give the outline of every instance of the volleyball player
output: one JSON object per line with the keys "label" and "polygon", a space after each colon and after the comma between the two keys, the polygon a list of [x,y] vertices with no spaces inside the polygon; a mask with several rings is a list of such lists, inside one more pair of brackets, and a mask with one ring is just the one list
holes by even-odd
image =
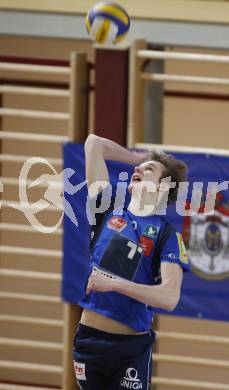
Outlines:
{"label": "volleyball player", "polygon": [[[155,308],[173,311],[179,301],[183,270],[188,268],[187,254],[180,234],[160,216],[160,206],[168,194],[168,204],[176,201],[179,182],[186,180],[186,164],[165,153],[153,153],[151,157],[128,150],[109,140],[91,134],[85,143],[86,173],[90,193],[91,184],[98,181],[109,183],[109,175],[105,160],[116,160],[135,165],[134,171],[128,189],[131,195],[130,203],[126,209],[113,209],[114,201],[104,215],[97,214],[97,223],[93,231],[91,259],[92,269],[88,282],[86,296],[79,304],[83,309],[81,320],[74,340],[73,355],[76,378],[81,389],[90,390],[150,389],[152,362],[152,346],[155,340],[155,333],[152,329],[152,320]],[[174,184],[168,191],[168,182],[164,179],[169,177]],[[151,182],[155,191],[149,190]]]}

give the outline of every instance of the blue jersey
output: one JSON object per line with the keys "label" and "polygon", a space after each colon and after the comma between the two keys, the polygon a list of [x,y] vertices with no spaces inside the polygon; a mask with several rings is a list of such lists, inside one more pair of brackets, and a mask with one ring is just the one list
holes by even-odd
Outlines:
{"label": "blue jersey", "polygon": [[[160,270],[161,262],[168,262],[177,264],[184,269],[189,269],[188,258],[181,235],[169,224],[161,217],[157,215],[153,215],[145,217],[136,216],[126,209],[122,210],[118,209],[112,210],[112,205],[104,215],[98,215],[96,225],[92,232],[91,259],[91,268],[95,266],[99,268],[104,272],[118,276],[136,283],[150,285],[157,285],[161,283],[161,277]],[[154,308],[146,305],[136,300],[121,294],[114,292],[99,293],[93,291],[78,304],[82,307],[99,313],[129,326],[137,331],[142,332],[149,330],[151,326]]]}

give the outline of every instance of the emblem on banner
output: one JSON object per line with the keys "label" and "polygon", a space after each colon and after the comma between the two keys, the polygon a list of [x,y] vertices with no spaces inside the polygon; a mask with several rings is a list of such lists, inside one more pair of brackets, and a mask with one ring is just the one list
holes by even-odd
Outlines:
{"label": "emblem on banner", "polygon": [[216,202],[214,213],[211,215],[204,214],[204,208],[201,206],[198,213],[191,217],[185,217],[184,222],[182,235],[184,240],[185,245],[188,250],[188,255],[192,270],[195,273],[202,278],[214,280],[221,279],[225,279],[229,277],[229,206],[227,202]]}

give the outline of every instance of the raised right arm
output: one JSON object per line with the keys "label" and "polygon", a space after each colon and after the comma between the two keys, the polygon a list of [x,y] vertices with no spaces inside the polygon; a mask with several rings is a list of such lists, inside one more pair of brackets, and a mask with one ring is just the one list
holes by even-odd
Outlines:
{"label": "raised right arm", "polygon": [[97,181],[105,181],[109,185],[109,175],[104,156],[104,145],[101,137],[92,134],[88,136],[84,146],[86,163],[86,178],[88,182],[88,189],[92,184]]}
{"label": "raised right arm", "polygon": [[90,133],[85,143],[86,169],[86,176],[88,183],[88,189],[91,184],[97,181],[102,181],[110,183],[108,170],[106,164],[106,160],[113,160],[127,163],[132,165],[136,165],[141,163],[147,155],[144,153],[138,153],[130,151],[124,147],[123,147],[112,141],[98,136]]}

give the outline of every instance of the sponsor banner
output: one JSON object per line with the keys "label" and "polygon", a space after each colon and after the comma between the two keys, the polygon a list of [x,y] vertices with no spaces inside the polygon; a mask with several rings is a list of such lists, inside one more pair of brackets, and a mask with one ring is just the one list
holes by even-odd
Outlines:
{"label": "sponsor banner", "polygon": [[[182,160],[188,165],[189,173],[187,186],[180,193],[180,201],[166,209],[166,215],[162,216],[173,224],[179,233],[177,237],[180,251],[181,261],[185,264],[189,261],[191,265],[191,272],[184,272],[181,300],[173,314],[177,315],[229,321],[229,291],[228,287],[229,271],[229,192],[228,188],[229,178],[229,158],[225,157],[200,153],[170,153]],[[84,187],[73,196],[68,195],[68,201],[71,205],[76,215],[79,224],[77,228],[65,213],[64,220],[63,296],[65,300],[76,304],[85,287],[89,270],[89,251],[88,247],[89,235],[89,227],[85,210],[86,206],[87,193]],[[64,147],[64,166],[75,170],[76,174],[71,178],[72,184],[82,183],[85,179],[85,166],[83,146],[79,144],[67,143]],[[120,173],[126,172],[127,184],[133,172],[133,168],[127,164],[108,161],[108,167],[112,185],[113,197],[121,186],[125,186],[125,181],[120,180]],[[146,255],[150,254],[151,247],[156,240],[158,232],[154,225],[149,224],[140,238],[143,249]],[[109,228],[115,230],[117,234],[126,227],[126,222],[120,215],[112,218],[107,222]],[[125,198],[125,205],[130,201],[128,191]],[[173,248],[171,248],[171,260],[173,256]],[[185,246],[183,245],[180,234],[182,235]],[[214,197],[214,190],[217,195],[213,203]],[[137,223],[132,227],[137,230]]]}

